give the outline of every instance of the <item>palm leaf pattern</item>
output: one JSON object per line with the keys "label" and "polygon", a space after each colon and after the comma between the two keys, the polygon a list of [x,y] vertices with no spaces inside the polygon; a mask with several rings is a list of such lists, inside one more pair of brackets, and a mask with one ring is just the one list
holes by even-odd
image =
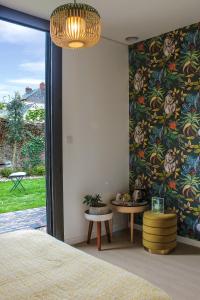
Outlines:
{"label": "palm leaf pattern", "polygon": [[[161,196],[165,198],[166,209],[175,209],[178,215],[178,231],[180,235],[196,239],[200,239],[195,230],[195,226],[200,214],[200,23],[191,25],[139,43],[129,47],[130,79],[130,151],[130,190],[134,189],[134,185],[138,179],[143,180],[143,185],[148,189],[150,201],[151,196]],[[138,92],[134,88],[134,78],[138,70],[143,70],[146,87]]]}

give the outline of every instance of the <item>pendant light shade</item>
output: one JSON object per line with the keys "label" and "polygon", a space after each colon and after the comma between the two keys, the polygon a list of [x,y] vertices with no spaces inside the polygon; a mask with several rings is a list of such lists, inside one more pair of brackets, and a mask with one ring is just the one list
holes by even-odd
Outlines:
{"label": "pendant light shade", "polygon": [[54,10],[51,16],[50,27],[51,37],[53,42],[58,46],[64,48],[82,48],[91,47],[98,43],[101,33],[101,21],[100,16],[97,10],[90,6],[86,4],[75,3],[70,3],[59,7]]}

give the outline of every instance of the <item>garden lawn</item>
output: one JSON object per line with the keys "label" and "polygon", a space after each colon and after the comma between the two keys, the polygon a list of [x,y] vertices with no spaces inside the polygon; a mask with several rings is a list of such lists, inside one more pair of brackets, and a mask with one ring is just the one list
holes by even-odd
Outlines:
{"label": "garden lawn", "polygon": [[0,182],[0,213],[12,212],[15,211],[28,209],[42,207],[46,205],[46,187],[45,178],[39,178],[41,179],[37,179],[23,180],[22,183],[25,189],[25,192],[20,186],[20,191],[18,188],[14,191],[10,192],[11,187],[12,188],[13,184],[11,181],[5,182]]}

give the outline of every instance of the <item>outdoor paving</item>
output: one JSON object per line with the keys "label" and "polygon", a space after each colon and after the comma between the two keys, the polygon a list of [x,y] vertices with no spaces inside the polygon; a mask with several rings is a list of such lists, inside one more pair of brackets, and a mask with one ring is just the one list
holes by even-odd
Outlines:
{"label": "outdoor paving", "polygon": [[40,207],[42,208],[27,209],[27,210],[12,212],[0,214],[0,234],[17,230],[26,229],[36,229],[47,226],[46,225],[46,207]]}

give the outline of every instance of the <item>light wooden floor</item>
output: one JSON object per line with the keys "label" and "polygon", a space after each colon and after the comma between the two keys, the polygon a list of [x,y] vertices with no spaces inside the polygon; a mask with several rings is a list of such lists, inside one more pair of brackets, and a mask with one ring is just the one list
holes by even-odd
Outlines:
{"label": "light wooden floor", "polygon": [[197,248],[179,243],[176,250],[169,255],[164,256],[160,255],[154,255],[150,254],[143,249],[141,242],[141,233],[136,231],[135,238],[135,242],[132,246],[128,241],[129,237],[127,230],[113,235],[113,243],[109,245],[106,240],[103,241],[102,252],[97,252],[96,247],[95,240],[91,241],[90,245],[83,243],[75,246],[80,250],[123,268],[151,282],[164,290],[175,300],[200,300],[200,248]]}

